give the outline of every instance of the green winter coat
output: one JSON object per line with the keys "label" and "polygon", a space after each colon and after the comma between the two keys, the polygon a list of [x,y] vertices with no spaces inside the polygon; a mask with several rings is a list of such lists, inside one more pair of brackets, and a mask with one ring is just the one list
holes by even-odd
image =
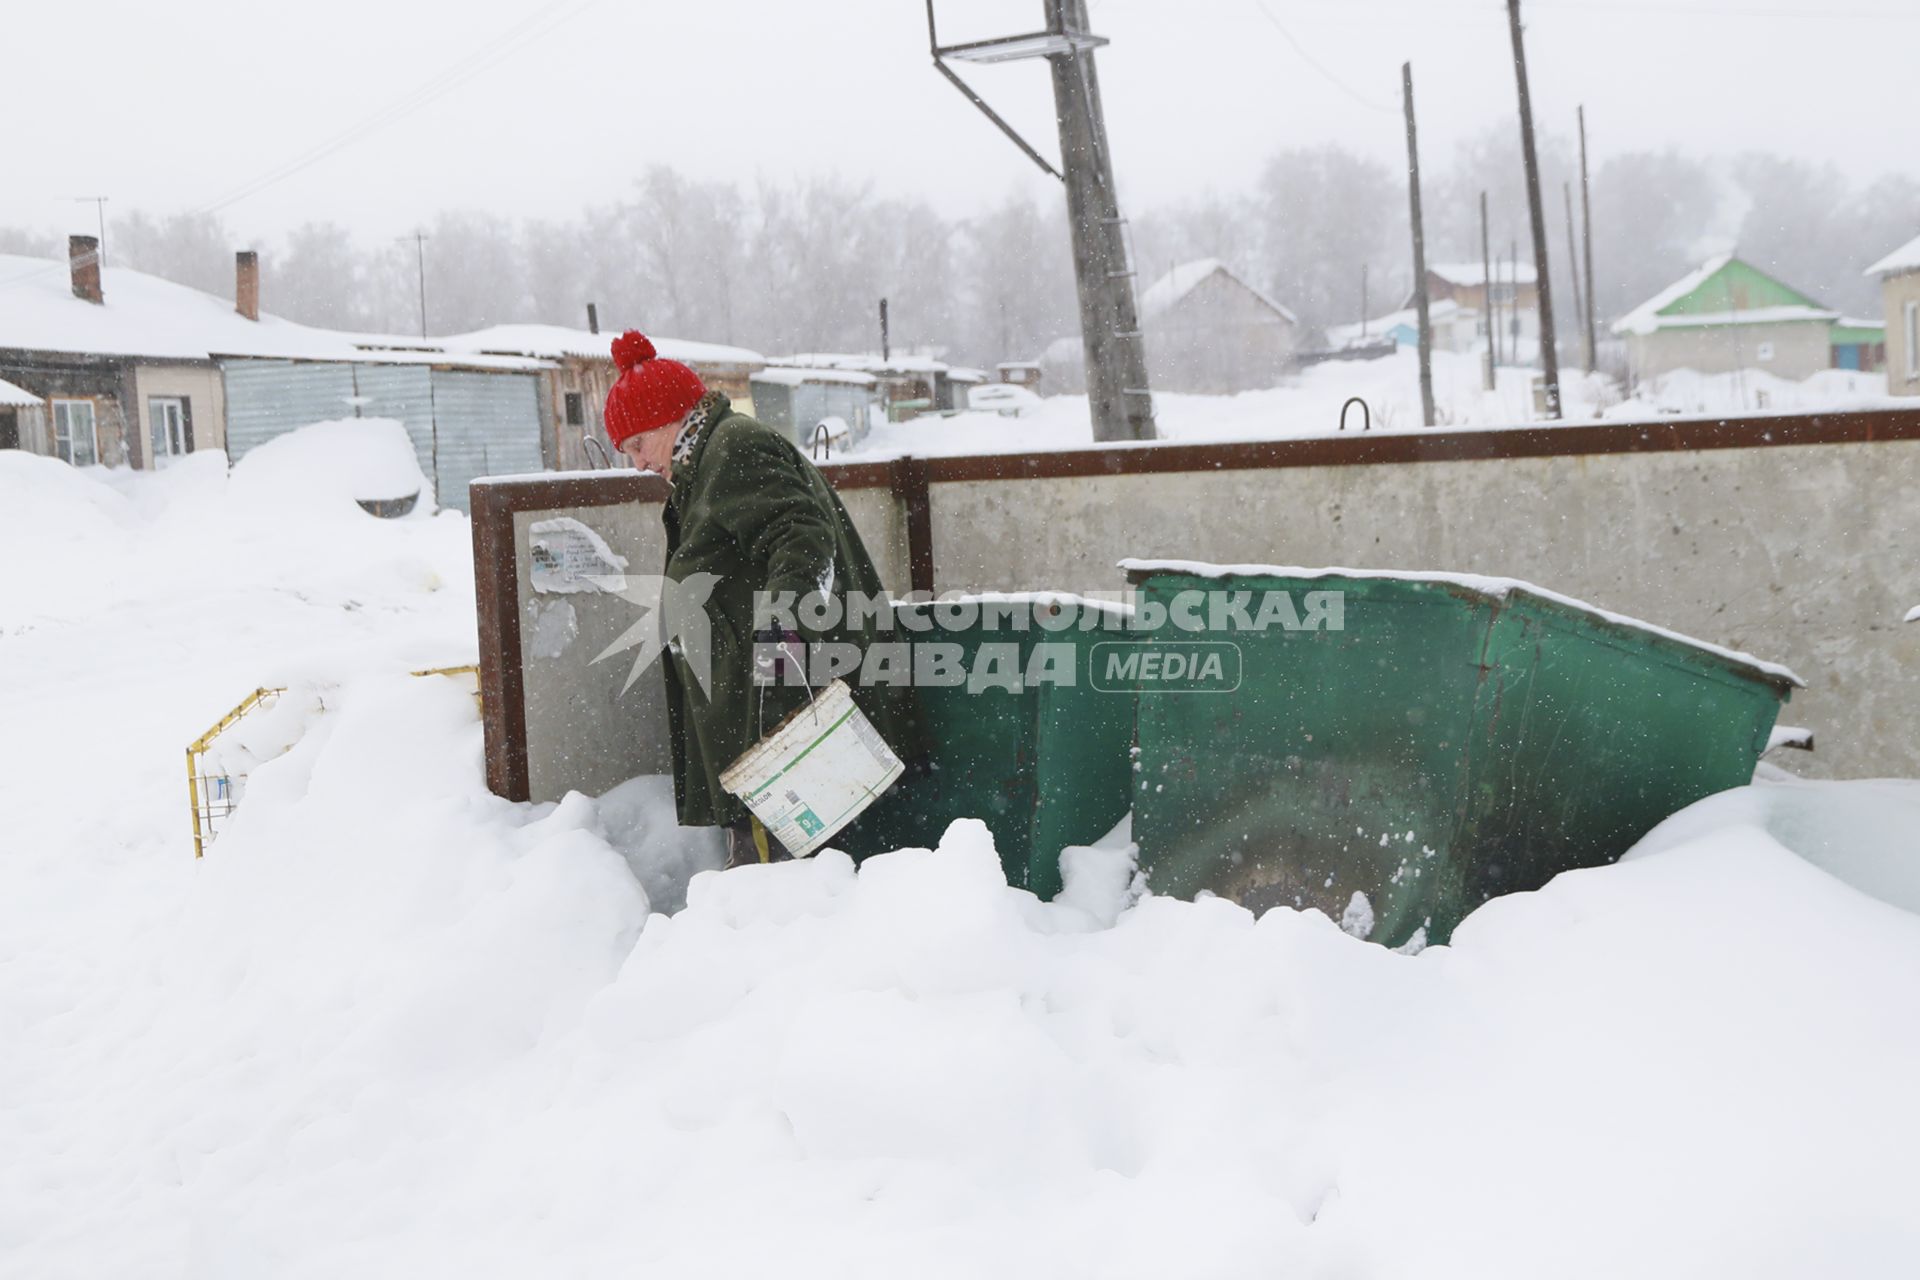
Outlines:
{"label": "green winter coat", "polygon": [[[878,573],[837,495],[815,466],[785,436],[734,410],[723,395],[687,461],[674,465],[670,495],[663,512],[667,550],[665,576],[679,583],[701,572],[717,577],[706,607],[711,626],[710,696],[703,696],[684,655],[675,650],[664,664],[676,799],[682,826],[726,825],[748,815],[743,803],[721,787],[720,776],[747,749],[808,697],[804,689],[753,684],[754,594],[763,590],[806,596],[825,581],[841,600],[850,589],[876,598],[884,591]],[[920,753],[912,690],[901,686],[863,689],[849,676],[859,706],[905,760]],[[824,634],[802,633],[806,640],[853,641],[863,649],[880,635],[847,628],[844,610],[841,623]]]}

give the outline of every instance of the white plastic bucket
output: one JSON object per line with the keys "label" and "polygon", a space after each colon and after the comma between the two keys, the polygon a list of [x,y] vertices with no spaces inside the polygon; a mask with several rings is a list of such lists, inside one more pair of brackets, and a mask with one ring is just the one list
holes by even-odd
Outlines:
{"label": "white plastic bucket", "polygon": [[721,786],[736,796],[795,857],[809,856],[872,804],[904,772],[901,761],[854,702],[846,682],[835,680],[721,773]]}

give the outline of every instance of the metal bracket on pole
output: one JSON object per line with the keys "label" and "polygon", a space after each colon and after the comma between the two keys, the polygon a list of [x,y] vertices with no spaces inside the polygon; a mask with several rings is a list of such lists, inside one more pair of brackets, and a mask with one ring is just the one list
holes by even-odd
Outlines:
{"label": "metal bracket on pole", "polygon": [[935,68],[1043,171],[1057,180],[1065,181],[1064,175],[1030,144],[945,62],[945,58],[951,56],[963,61],[994,62],[1046,55],[1052,51],[1046,44],[1051,38],[1045,33],[1008,39],[978,41],[943,47],[938,42],[935,23],[934,0],[926,0],[930,50]]}

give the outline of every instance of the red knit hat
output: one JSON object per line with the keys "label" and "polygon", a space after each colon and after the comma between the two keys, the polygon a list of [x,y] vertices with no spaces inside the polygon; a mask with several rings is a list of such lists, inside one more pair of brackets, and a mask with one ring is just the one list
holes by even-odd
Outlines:
{"label": "red knit hat", "polygon": [[677,361],[657,357],[653,344],[640,332],[629,330],[613,341],[611,351],[620,374],[607,397],[604,416],[608,437],[616,449],[631,436],[679,424],[707,392],[695,371]]}

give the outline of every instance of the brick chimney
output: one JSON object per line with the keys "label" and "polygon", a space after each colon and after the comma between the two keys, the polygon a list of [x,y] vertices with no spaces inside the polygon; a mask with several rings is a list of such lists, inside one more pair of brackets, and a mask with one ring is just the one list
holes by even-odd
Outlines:
{"label": "brick chimney", "polygon": [[244,250],[236,252],[236,311],[249,320],[259,321],[260,276],[257,251]]}
{"label": "brick chimney", "polygon": [[103,304],[102,282],[100,264],[99,241],[95,236],[73,235],[69,237],[69,255],[72,289],[76,297],[97,305]]}

